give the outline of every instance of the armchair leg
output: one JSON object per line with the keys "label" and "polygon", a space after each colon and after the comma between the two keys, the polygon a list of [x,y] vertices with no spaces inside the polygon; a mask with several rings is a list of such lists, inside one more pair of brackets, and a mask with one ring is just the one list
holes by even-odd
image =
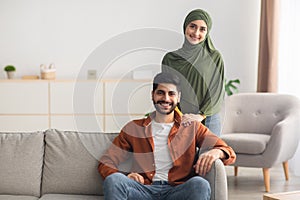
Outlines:
{"label": "armchair leg", "polygon": [[238,166],[234,166],[234,176],[237,176],[238,174]]}
{"label": "armchair leg", "polygon": [[284,172],[285,174],[285,178],[287,182],[289,179],[289,174],[288,165],[288,161],[286,161],[282,163],[283,165]]}
{"label": "armchair leg", "polygon": [[269,168],[263,168],[264,183],[265,185],[266,192],[270,192],[270,177]]}

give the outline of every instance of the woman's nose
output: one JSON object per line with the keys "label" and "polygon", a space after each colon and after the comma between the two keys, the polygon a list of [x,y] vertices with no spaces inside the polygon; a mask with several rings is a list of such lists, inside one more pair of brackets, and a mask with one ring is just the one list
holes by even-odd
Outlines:
{"label": "woman's nose", "polygon": [[200,32],[200,29],[196,29],[194,33],[195,33],[196,36],[199,36]]}

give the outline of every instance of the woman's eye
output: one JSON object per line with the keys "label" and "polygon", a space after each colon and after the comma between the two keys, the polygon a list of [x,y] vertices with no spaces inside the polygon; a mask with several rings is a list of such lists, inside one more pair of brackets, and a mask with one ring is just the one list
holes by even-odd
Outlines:
{"label": "woman's eye", "polygon": [[193,23],[192,25],[191,23],[190,28],[195,28],[196,27]]}

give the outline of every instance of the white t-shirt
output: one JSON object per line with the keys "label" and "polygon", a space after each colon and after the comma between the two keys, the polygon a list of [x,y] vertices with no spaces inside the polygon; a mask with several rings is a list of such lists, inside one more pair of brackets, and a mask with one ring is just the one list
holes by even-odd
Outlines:
{"label": "white t-shirt", "polygon": [[175,122],[169,123],[158,123],[153,120],[152,121],[151,125],[152,130],[152,134],[154,142],[154,152],[155,170],[156,172],[153,178],[153,181],[164,180],[164,181],[168,181],[168,173],[173,164],[168,146],[168,136],[172,127],[174,123]]}

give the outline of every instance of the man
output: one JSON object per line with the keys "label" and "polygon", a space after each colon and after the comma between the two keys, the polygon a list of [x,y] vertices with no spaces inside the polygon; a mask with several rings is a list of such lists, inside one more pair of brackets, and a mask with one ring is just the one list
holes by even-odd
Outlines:
{"label": "man", "polygon": [[[152,113],[146,118],[132,121],[123,127],[119,135],[114,139],[113,143],[106,153],[101,157],[98,169],[100,174],[104,179],[104,198],[110,200],[115,199],[119,200],[124,199],[167,199],[174,200],[178,199],[203,200],[210,199],[210,184],[202,177],[209,171],[213,163],[216,159],[220,159],[226,164],[230,164],[234,162],[236,156],[231,147],[227,146],[224,142],[211,132],[200,122],[194,121],[188,126],[181,125],[181,114],[175,109],[180,100],[180,81],[178,77],[173,74],[165,73],[160,73],[154,77],[153,85],[152,98],[156,111]],[[128,173],[118,171],[118,165],[122,162],[127,160],[132,155],[132,164],[131,169]],[[198,147],[202,153],[198,157],[197,150]]]}

